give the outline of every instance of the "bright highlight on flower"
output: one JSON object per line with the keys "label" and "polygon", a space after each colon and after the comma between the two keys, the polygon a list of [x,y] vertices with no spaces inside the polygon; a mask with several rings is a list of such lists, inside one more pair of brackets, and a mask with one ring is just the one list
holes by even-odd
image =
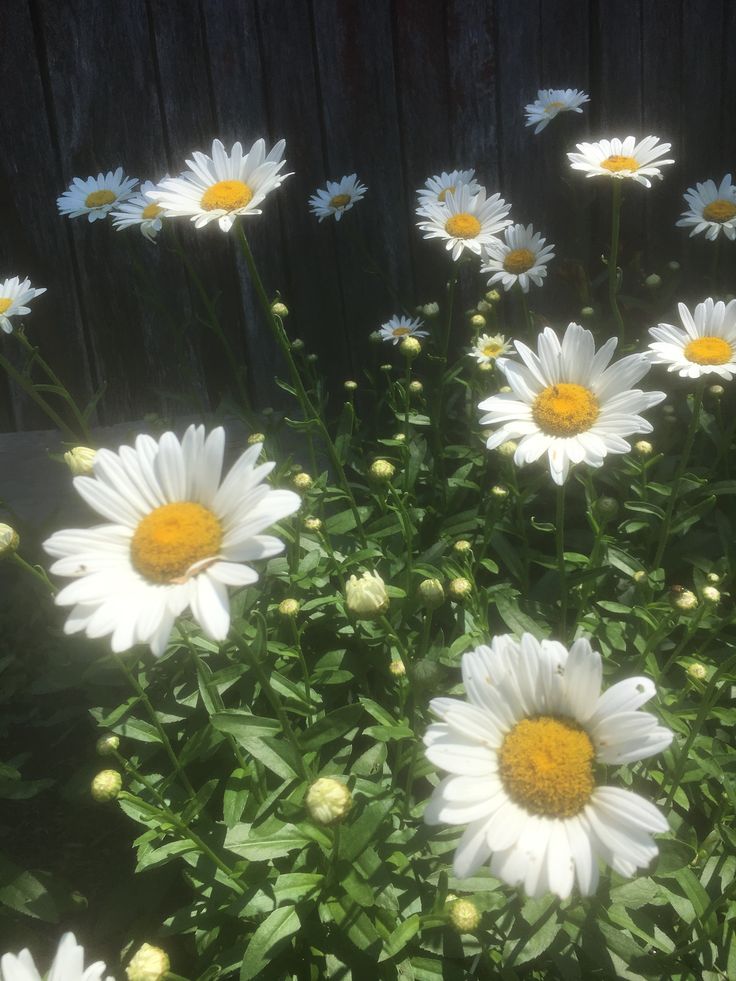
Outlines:
{"label": "bright highlight on flower", "polygon": [[26,305],[37,297],[46,292],[46,288],[32,288],[28,278],[21,281],[19,277],[15,276],[0,283],[0,328],[7,334],[12,333],[13,326],[10,320],[14,317],[20,317],[30,313],[30,308]]}
{"label": "bright highlight on flower", "polygon": [[[138,226],[143,236],[150,242],[155,242],[157,234],[161,230],[165,213],[163,208],[148,197],[149,193],[157,188],[157,184],[151,181],[146,181],[142,185],[138,193],[134,194],[112,211],[112,219],[115,229],[120,230]],[[169,179],[167,174],[164,180]]]}
{"label": "bright highlight on flower", "polygon": [[125,201],[130,197],[138,180],[124,177],[123,167],[119,167],[114,172],[100,173],[96,178],[91,176],[84,180],[75,177],[67,190],[57,200],[58,209],[61,214],[74,218],[86,215],[90,222],[105,218],[115,205]]}
{"label": "bright highlight on flower", "polygon": [[[68,932],[61,937],[53,963],[48,972],[42,975],[52,981],[100,981],[105,971],[105,963],[97,961],[84,968],[84,948],[78,944],[73,933]],[[23,949],[16,955],[9,953],[4,954],[0,960],[1,973],[3,981],[42,981],[42,976],[36,966],[32,955],[28,949]],[[104,981],[114,981],[109,976]]]}
{"label": "bright highlight on flower", "polygon": [[318,189],[309,200],[310,210],[319,218],[320,224],[325,218],[332,217],[339,222],[343,214],[364,197],[368,189],[357,178],[357,174],[351,175],[342,177],[338,182],[327,181],[326,189]]}
{"label": "bright highlight on flower", "polygon": [[497,193],[487,199],[485,189],[481,188],[474,195],[468,186],[463,184],[454,192],[448,191],[444,202],[429,202],[416,209],[420,219],[418,226],[424,233],[424,238],[439,238],[444,240],[447,250],[451,251],[453,260],[458,260],[466,248],[479,257],[491,243],[496,235],[512,223],[507,217],[511,207]]}
{"label": "bright highlight on flower", "polygon": [[682,377],[695,379],[714,374],[729,382],[736,372],[736,299],[726,303],[709,298],[697,305],[692,313],[684,303],[678,303],[678,309],[683,328],[663,323],[651,328],[649,332],[655,340],[650,346],[653,364],[666,364],[669,372],[676,372]]}
{"label": "bright highlight on flower", "polygon": [[581,106],[585,103],[590,101],[589,96],[581,90],[573,89],[545,89],[538,91],[537,99],[526,106],[524,111],[527,118],[526,126],[535,126],[534,132],[535,136],[542,131],[559,113],[568,111],[583,113]]}
{"label": "bright highlight on flower", "polygon": [[385,323],[381,327],[379,331],[380,338],[384,341],[392,342],[395,345],[409,337],[417,338],[429,336],[428,332],[418,329],[423,325],[420,318],[410,318],[405,315],[394,315]]}
{"label": "bright highlight on flower", "polygon": [[503,358],[498,361],[512,391],[495,395],[481,403],[481,425],[499,426],[486,443],[489,451],[518,438],[513,460],[519,466],[536,461],[546,452],[552,478],[558,485],[565,482],[571,464],[585,463],[593,467],[600,467],[608,453],[626,453],[632,448],[624,438],[635,433],[650,433],[653,426],[637,413],[659,403],[666,396],[661,392],[647,392],[629,388],[649,371],[650,361],[647,355],[633,354],[608,367],[617,343],[611,338],[596,352],[592,333],[577,324],[569,324],[561,343],[552,328],[547,328],[538,336],[538,353],[534,352],[519,340],[514,343],[524,365]]}
{"label": "bright highlight on flower", "polygon": [[416,191],[420,209],[428,204],[437,203],[445,203],[448,193],[456,194],[460,186],[468,186],[471,194],[475,195],[481,190],[481,186],[475,179],[475,172],[472,168],[468,170],[455,170],[428,178],[424,186]]}
{"label": "bright highlight on flower", "polygon": [[189,426],[181,442],[169,431],[157,441],[143,434],[137,438],[135,448],[121,447],[118,453],[99,449],[95,460],[94,477],[76,477],[73,484],[84,500],[111,523],[92,528],[56,532],[43,546],[55,559],[50,572],[75,579],[55,597],[59,605],[73,607],[64,627],[66,633],[84,632],[91,638],[110,636],[112,651],[123,651],[139,643],[149,644],[156,656],[165,650],[175,619],[188,608],[209,638],[224,641],[230,626],[228,586],[248,586],[259,578],[255,570],[244,563],[273,556],[284,550],[281,540],[260,532],[298,509],[301,499],[292,491],[272,489],[262,482],[275,464],[257,464],[262,444],[251,445],[221,480],[226,433],[218,427],[205,438],[204,427]]}
{"label": "bright highlight on flower", "polygon": [[564,899],[571,894],[575,880],[582,895],[590,895],[597,887],[599,858],[625,877],[648,865],[658,852],[651,835],[668,830],[666,819],[651,803],[631,791],[598,784],[594,763],[619,764],[636,761],[663,751],[672,741],[672,733],[639,708],[656,693],[653,683],[645,677],[623,680],[601,695],[602,661],[585,638],[578,639],[568,651],[562,644],[524,634],[519,642],[507,634],[462,656],[462,673],[468,702],[450,698],[434,698],[429,707],[441,721],[430,726],[424,738],[428,760],[449,773],[434,791],[425,811],[426,823],[466,825],[453,859],[455,875],[465,879],[491,858],[491,873],[511,885],[522,885],[531,898],[550,891]]}
{"label": "bright highlight on flower", "polygon": [[545,245],[546,241],[539,233],[535,233],[532,225],[517,224],[505,230],[503,239],[495,239],[486,248],[486,260],[481,266],[481,272],[492,274],[487,284],[501,283],[506,291],[511,290],[517,283],[525,293],[529,291],[531,283],[540,287],[547,274],[547,264],[555,255],[553,245]]}
{"label": "bright highlight on flower", "polygon": [[364,572],[360,579],[352,574],[346,585],[346,603],[348,610],[360,618],[369,619],[382,616],[389,608],[389,598],[383,580],[377,572]]}
{"label": "bright highlight on flower", "polygon": [[683,196],[689,207],[675,224],[679,227],[691,227],[690,237],[703,232],[708,240],[715,241],[721,233],[731,240],[736,239],[736,187],[732,182],[731,174],[726,174],[718,186],[712,179],[696,184],[695,188],[689,188]]}
{"label": "bright highlight on flower", "polygon": [[663,179],[660,167],[674,163],[674,159],[659,159],[671,149],[671,144],[665,143],[659,144],[659,137],[649,136],[637,143],[634,136],[628,136],[623,140],[616,138],[595,143],[582,143],[577,145],[578,153],[567,153],[572,169],[584,171],[586,177],[605,176],[617,179],[631,179],[649,188],[651,184],[650,178]]}

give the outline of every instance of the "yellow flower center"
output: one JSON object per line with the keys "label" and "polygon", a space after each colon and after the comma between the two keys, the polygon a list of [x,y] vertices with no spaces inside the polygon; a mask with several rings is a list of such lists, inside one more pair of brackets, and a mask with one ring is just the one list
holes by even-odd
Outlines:
{"label": "yellow flower center", "polygon": [[451,237],[464,239],[477,237],[481,230],[481,225],[478,219],[474,215],[463,212],[451,216],[447,221],[445,225],[445,229]]}
{"label": "yellow flower center", "polygon": [[590,798],[595,785],[593,770],[594,748],[588,735],[574,720],[563,717],[540,716],[519,721],[506,736],[499,752],[499,770],[504,787],[513,801],[531,813],[558,818],[570,817],[581,811]]}
{"label": "yellow flower center", "polygon": [[613,155],[601,161],[600,167],[614,173],[626,170],[635,171],[639,169],[639,165],[635,158],[628,156]]}
{"label": "yellow flower center", "polygon": [[535,255],[531,250],[524,248],[518,248],[510,251],[503,261],[503,267],[507,272],[518,275],[533,267],[535,263]]}
{"label": "yellow flower center", "polygon": [[3,297],[0,300],[0,314],[4,314],[9,308],[12,305],[13,301],[11,298]]}
{"label": "yellow flower center", "polygon": [[222,537],[222,527],[213,513],[198,503],[190,502],[177,502],[158,507],[143,518],[137,526],[131,542],[131,560],[134,567],[142,576],[155,583],[169,583],[185,580],[192,565],[217,556]]}
{"label": "yellow flower center", "polygon": [[684,349],[684,355],[690,361],[702,365],[721,365],[731,360],[733,354],[732,345],[722,338],[714,336],[705,336],[689,342]]}
{"label": "yellow flower center", "polygon": [[100,189],[92,192],[88,194],[85,200],[85,206],[91,209],[114,203],[118,197],[113,191],[106,189]]}
{"label": "yellow flower center", "polygon": [[487,357],[495,358],[503,351],[503,346],[495,342],[487,344],[482,348],[482,354]]}
{"label": "yellow flower center", "polygon": [[330,206],[334,208],[342,208],[349,204],[351,200],[351,196],[348,194],[342,193],[344,194],[338,194],[332,197],[330,201]]}
{"label": "yellow flower center", "polygon": [[456,190],[456,185],[451,185],[444,189],[439,192],[437,197],[438,201],[444,203],[446,199],[447,194],[450,193],[454,194]]}
{"label": "yellow flower center", "polygon": [[393,336],[403,336],[407,334],[411,333],[411,329],[404,326],[400,326],[393,329]]}
{"label": "yellow flower center", "polygon": [[717,199],[704,207],[702,213],[705,220],[721,223],[729,220],[736,216],[736,203],[723,199]]}
{"label": "yellow flower center", "polygon": [[565,103],[561,101],[553,101],[548,103],[544,111],[550,113],[554,111],[565,107]]}
{"label": "yellow flower center", "polygon": [[141,216],[143,219],[150,220],[155,218],[162,212],[162,208],[158,205],[154,203],[149,203],[143,210]]}
{"label": "yellow flower center", "polygon": [[599,402],[589,389],[574,383],[559,383],[546,387],[536,398],[532,407],[533,418],[542,431],[549,435],[563,437],[574,436],[589,429],[599,416]]}
{"label": "yellow flower center", "polygon": [[253,197],[253,192],[247,184],[238,180],[223,180],[214,184],[205,191],[200,202],[204,211],[218,210],[233,211],[245,207]]}

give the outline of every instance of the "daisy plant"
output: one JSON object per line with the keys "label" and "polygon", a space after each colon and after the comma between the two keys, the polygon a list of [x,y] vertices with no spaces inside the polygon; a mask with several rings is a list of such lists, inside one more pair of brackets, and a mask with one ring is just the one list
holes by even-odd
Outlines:
{"label": "daisy plant", "polygon": [[558,115],[563,112],[583,113],[582,105],[590,101],[590,97],[582,90],[574,89],[544,89],[538,91],[537,98],[525,107],[526,127],[535,126],[534,135],[538,134]]}
{"label": "daisy plant", "polygon": [[320,223],[329,217],[334,217],[335,221],[339,221],[345,212],[349,210],[364,197],[368,189],[357,178],[357,173],[344,177],[337,181],[327,181],[326,189],[318,189],[309,200],[310,209],[318,218]]}
{"label": "daisy plant", "polygon": [[124,176],[123,167],[118,167],[114,172],[100,173],[95,177],[83,179],[74,177],[68,189],[57,200],[57,206],[60,214],[73,218],[86,216],[89,222],[105,219],[112,210],[131,196],[138,180]]}

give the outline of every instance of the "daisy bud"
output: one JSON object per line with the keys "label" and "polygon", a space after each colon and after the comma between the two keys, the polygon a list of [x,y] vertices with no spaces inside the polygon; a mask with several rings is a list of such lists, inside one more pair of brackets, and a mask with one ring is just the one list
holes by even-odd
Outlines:
{"label": "daisy bud", "polygon": [[98,773],[93,780],[91,786],[91,792],[93,799],[99,802],[108,802],[117,798],[122,788],[122,778],[120,773],[116,770],[108,769]]}
{"label": "daisy bud", "polygon": [[721,581],[722,577],[718,574],[713,572],[707,574],[706,578],[708,582],[714,585],[718,585]]}
{"label": "daisy bud", "polygon": [[306,361],[311,364],[315,364],[316,363],[318,359],[318,355],[314,353],[309,353],[306,358]]}
{"label": "daisy bud", "polygon": [[633,573],[632,578],[635,583],[640,584],[646,582],[648,577],[646,571],[642,570],[638,570]]}
{"label": "daisy bud", "polygon": [[491,304],[484,300],[480,300],[477,305],[476,309],[481,315],[485,313],[491,312],[492,308]]}
{"label": "daisy bud", "polygon": [[296,617],[300,608],[300,604],[296,599],[290,598],[286,598],[279,603],[278,610],[279,614],[283,617],[289,619]]}
{"label": "daisy bud", "polygon": [[633,448],[638,457],[645,458],[650,457],[654,452],[654,448],[652,444],[645,440],[640,440],[635,443]]}
{"label": "daisy bud", "polygon": [[714,384],[708,387],[708,393],[714,398],[721,398],[725,393],[725,389],[722,385],[718,384]]}
{"label": "daisy bud", "polygon": [[369,336],[369,341],[372,343],[379,344],[383,343],[383,338],[379,331],[372,331]]}
{"label": "daisy bud", "polygon": [[322,522],[320,518],[314,517],[307,517],[304,522],[304,526],[306,530],[314,532],[319,532],[322,527]]}
{"label": "daisy bud", "polygon": [[430,302],[421,307],[418,312],[420,312],[425,315],[423,316],[430,317],[436,316],[439,312],[439,307],[438,303],[434,302]]}
{"label": "daisy bud", "polygon": [[506,486],[502,485],[493,485],[490,490],[491,495],[499,499],[506,499],[509,495],[509,490]]}
{"label": "daisy bud", "polygon": [[419,597],[423,604],[430,610],[435,609],[441,606],[445,599],[445,595],[443,587],[440,581],[436,578],[429,578],[422,581],[418,588]]}
{"label": "daisy bud", "polygon": [[380,366],[380,371],[384,372],[385,373],[389,373],[393,370],[393,366],[390,364],[384,364]]}
{"label": "daisy bud", "polygon": [[593,307],[589,306],[584,306],[580,311],[580,316],[584,319],[589,319],[595,316],[595,311]]}
{"label": "daisy bud", "polygon": [[451,598],[457,602],[461,602],[467,598],[472,592],[473,587],[471,582],[467,578],[459,577],[450,582],[448,589]]}
{"label": "daisy bud", "polygon": [[287,306],[283,302],[279,301],[274,301],[271,305],[271,309],[273,314],[283,319],[289,315],[289,311]]}
{"label": "daisy bud", "polygon": [[392,439],[396,441],[403,442],[406,440],[406,435],[403,433],[397,433],[393,435]]}
{"label": "daisy bud", "polygon": [[715,605],[721,601],[721,593],[714,585],[705,585],[702,590],[702,597],[705,602]]}
{"label": "daisy bud", "polygon": [[293,486],[300,492],[307,492],[313,485],[313,480],[311,476],[305,472],[299,472],[292,479]]}
{"label": "daisy bud", "polygon": [[9,525],[4,523],[0,523],[0,558],[7,556],[16,551],[20,542],[19,534]]}
{"label": "daisy bud", "polygon": [[509,387],[511,386],[504,385],[499,388],[499,393],[503,394],[504,393],[508,393],[512,391],[513,390]]}
{"label": "daisy bud", "polygon": [[456,553],[461,555],[469,553],[472,549],[472,546],[470,542],[466,540],[458,540],[453,544],[453,549]]}
{"label": "daisy bud", "polygon": [[614,519],[618,513],[619,509],[618,503],[614,498],[607,496],[602,496],[595,502],[595,510],[598,517],[604,521],[608,521]]}
{"label": "daisy bud", "polygon": [[423,391],[423,383],[417,380],[415,380],[409,383],[409,390],[412,394],[417,395],[421,394]]}
{"label": "daisy bud", "polygon": [[349,812],[352,806],[352,796],[347,786],[338,780],[331,778],[319,778],[310,786],[306,796],[306,806],[311,818],[318,824],[329,825],[341,821]]}
{"label": "daisy bud", "polygon": [[698,600],[696,595],[691,591],[680,587],[672,589],[671,596],[671,602],[674,608],[682,612],[691,612],[697,608],[698,604]]}
{"label": "daisy bud", "polygon": [[481,329],[485,327],[487,322],[485,317],[481,314],[478,313],[473,315],[470,319],[471,326],[477,329]]}
{"label": "daisy bud", "polygon": [[702,681],[706,679],[707,675],[707,668],[701,663],[696,662],[688,666],[687,673],[690,678],[697,681]]}
{"label": "daisy bud", "polygon": [[498,453],[503,457],[512,458],[516,452],[517,444],[514,440],[508,440],[501,444],[497,449]]}
{"label": "daisy bud", "polygon": [[248,445],[254,445],[258,443],[263,443],[265,440],[265,435],[262,433],[253,433],[248,437],[247,442]]}
{"label": "daisy bud", "polygon": [[291,342],[290,347],[292,351],[299,352],[304,350],[305,345],[303,339],[297,338]]}
{"label": "daisy bud", "polygon": [[112,734],[107,734],[102,736],[97,740],[96,747],[98,755],[103,756],[111,755],[119,749],[120,741],[119,736]]}
{"label": "daisy bud", "polygon": [[395,677],[402,677],[406,675],[406,668],[402,660],[396,659],[392,659],[389,665],[389,672]]}
{"label": "daisy bud", "polygon": [[450,920],[453,926],[461,933],[468,933],[474,931],[478,926],[480,922],[480,914],[476,906],[472,901],[464,899],[457,899],[452,904],[450,908]]}
{"label": "daisy bud", "polygon": [[494,369],[494,363],[491,361],[478,363],[476,367],[479,372],[487,373],[485,372],[492,372]]}
{"label": "daisy bud", "polygon": [[485,298],[487,302],[491,303],[498,303],[501,298],[500,292],[494,289],[489,291],[485,294]]}
{"label": "daisy bud", "polygon": [[395,467],[388,460],[382,459],[377,459],[370,465],[368,476],[374,482],[380,484],[388,483],[395,476]]}
{"label": "daisy bud", "polygon": [[360,579],[352,574],[346,585],[346,601],[348,609],[359,618],[369,619],[379,617],[385,613],[389,606],[389,599],[383,579],[376,573],[364,572]]}
{"label": "daisy bud", "polygon": [[414,360],[421,353],[422,347],[418,339],[413,337],[409,337],[402,341],[399,347],[400,353],[408,360]]}
{"label": "daisy bud", "polygon": [[655,289],[660,286],[662,281],[660,276],[654,273],[646,277],[645,281],[645,285],[651,289]]}
{"label": "daisy bud", "polygon": [[346,380],[343,386],[345,391],[349,393],[355,392],[358,388],[358,383],[353,380]]}
{"label": "daisy bud", "polygon": [[96,456],[96,450],[83,446],[78,446],[64,453],[64,460],[73,476],[89,476],[93,474],[93,463]]}
{"label": "daisy bud", "polygon": [[129,981],[161,981],[170,970],[170,961],[166,952],[145,942],[136,952],[125,969]]}
{"label": "daisy bud", "polygon": [[680,267],[680,262],[673,260],[667,263],[669,269],[674,272],[679,271]]}

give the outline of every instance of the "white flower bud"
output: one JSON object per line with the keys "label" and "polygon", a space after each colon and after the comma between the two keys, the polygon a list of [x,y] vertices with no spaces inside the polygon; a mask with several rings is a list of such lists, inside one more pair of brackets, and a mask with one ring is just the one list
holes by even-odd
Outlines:
{"label": "white flower bud", "polygon": [[421,353],[422,349],[420,341],[414,337],[408,337],[400,343],[399,348],[400,353],[408,360],[414,360]]}
{"label": "white flower bud", "polygon": [[364,572],[360,579],[352,574],[346,585],[346,601],[348,609],[357,616],[366,619],[378,617],[384,614],[389,606],[389,599],[384,582],[377,573]]}
{"label": "white flower bud", "polygon": [[91,476],[94,472],[93,467],[93,463],[97,454],[97,450],[84,446],[77,446],[64,453],[64,460],[73,476]]}
{"label": "white flower bud", "polygon": [[485,317],[481,314],[474,314],[470,319],[471,326],[477,329],[481,329],[485,327],[487,322]]}
{"label": "white flower bud", "polygon": [[705,585],[702,590],[702,596],[704,601],[714,605],[720,602],[721,598],[721,593],[714,585]]}
{"label": "white flower bud", "polygon": [[701,663],[696,662],[688,666],[687,673],[691,679],[699,681],[705,680],[707,676],[707,668]]}
{"label": "white flower bud", "polygon": [[423,316],[430,317],[436,316],[439,312],[439,307],[438,303],[434,302],[430,302],[421,307],[419,311],[425,315]]}
{"label": "white flower bud", "polygon": [[412,394],[417,395],[421,394],[423,391],[423,386],[422,382],[417,380],[412,380],[409,385],[409,390]]}
{"label": "white flower bud", "polygon": [[509,488],[503,485],[493,485],[490,491],[491,495],[499,499],[506,499],[509,495]]}
{"label": "white flower bud", "polygon": [[265,435],[262,433],[252,433],[247,440],[247,445],[253,445],[265,442]]}
{"label": "white flower bud", "polygon": [[697,596],[690,590],[680,588],[671,592],[671,601],[673,606],[678,610],[682,612],[690,612],[697,608],[698,602]]}
{"label": "white flower bud", "polygon": [[480,922],[480,914],[476,906],[472,901],[465,899],[457,899],[452,904],[450,908],[450,920],[453,926],[461,933],[466,933],[474,931],[478,926]]}
{"label": "white flower bud", "polygon": [[96,747],[97,753],[101,756],[106,756],[111,755],[118,750],[120,744],[120,740],[118,736],[114,734],[107,734],[102,736],[97,740]]}
{"label": "white flower bud", "polygon": [[99,802],[108,802],[117,798],[122,788],[122,778],[120,773],[115,770],[108,769],[98,773],[93,780],[91,786],[91,792],[93,799]]}
{"label": "white flower bud", "polygon": [[725,387],[719,384],[714,384],[708,387],[708,393],[714,398],[722,398],[725,393]]}
{"label": "white flower bud", "polygon": [[322,522],[320,518],[314,517],[307,517],[304,522],[304,526],[306,530],[316,532],[320,531],[322,527]]}
{"label": "white flower bud", "polygon": [[644,458],[650,457],[654,452],[654,448],[652,444],[645,440],[640,440],[635,443],[633,448],[635,452],[639,457]]}
{"label": "white flower bud", "polygon": [[145,942],[136,952],[125,969],[129,981],[161,981],[170,970],[170,961],[166,952]]}
{"label": "white flower bud", "polygon": [[467,578],[459,577],[452,580],[449,585],[448,592],[453,600],[460,602],[467,598],[471,593],[473,588],[472,584]]}
{"label": "white flower bud", "polygon": [[355,392],[358,388],[358,383],[353,380],[346,380],[343,385],[345,391],[349,393]]}
{"label": "white flower bud", "polygon": [[398,659],[392,659],[389,665],[389,672],[395,677],[402,677],[406,675],[406,668],[403,661]]}
{"label": "white flower bud", "polygon": [[584,306],[580,311],[581,317],[585,319],[589,319],[595,316],[595,309],[591,306]]}
{"label": "white flower bud", "polygon": [[368,473],[369,479],[378,484],[384,484],[390,482],[395,474],[395,467],[390,461],[383,459],[377,459],[371,465]]}
{"label": "white flower bud", "polygon": [[456,541],[453,545],[453,550],[458,554],[463,555],[469,553],[472,549],[471,543],[467,540],[461,540]]}
{"label": "white flower bud", "polygon": [[645,285],[651,289],[655,289],[660,286],[662,281],[660,276],[654,273],[646,277],[645,281]]}
{"label": "white flower bud", "polygon": [[495,289],[489,291],[485,294],[485,298],[487,302],[492,303],[497,303],[501,299],[501,295],[499,291]]}
{"label": "white flower bud", "polygon": [[503,457],[508,458],[513,458],[517,448],[517,443],[511,439],[501,444],[497,449],[498,453]]}
{"label": "white flower bud", "polygon": [[274,315],[278,316],[279,318],[283,319],[287,317],[289,313],[288,307],[284,303],[280,301],[274,301],[271,305],[271,309]]}
{"label": "white flower bud", "polygon": [[720,584],[722,578],[719,574],[714,572],[711,572],[706,575],[707,582],[713,585],[717,585]]}
{"label": "white flower bud", "polygon": [[313,485],[313,480],[311,476],[305,472],[298,472],[292,479],[293,486],[300,492],[307,492]]}
{"label": "white flower bud", "polygon": [[348,814],[352,806],[352,796],[347,786],[334,778],[318,778],[309,788],[306,797],[306,805],[311,818],[317,823],[327,825],[339,822]]}
{"label": "white flower bud", "polygon": [[290,598],[286,598],[279,603],[278,610],[279,614],[286,619],[290,619],[296,617],[300,608],[300,604],[296,599]]}
{"label": "white flower bud", "polygon": [[418,588],[418,593],[421,600],[428,609],[435,609],[442,605],[445,599],[445,594],[442,584],[439,579],[434,578],[423,579]]}
{"label": "white flower bud", "polygon": [[4,523],[0,523],[0,558],[15,552],[19,546],[20,540],[18,533],[9,525]]}
{"label": "white flower bud", "polygon": [[680,264],[677,260],[672,260],[667,263],[669,269],[674,272],[678,271],[680,268]]}

